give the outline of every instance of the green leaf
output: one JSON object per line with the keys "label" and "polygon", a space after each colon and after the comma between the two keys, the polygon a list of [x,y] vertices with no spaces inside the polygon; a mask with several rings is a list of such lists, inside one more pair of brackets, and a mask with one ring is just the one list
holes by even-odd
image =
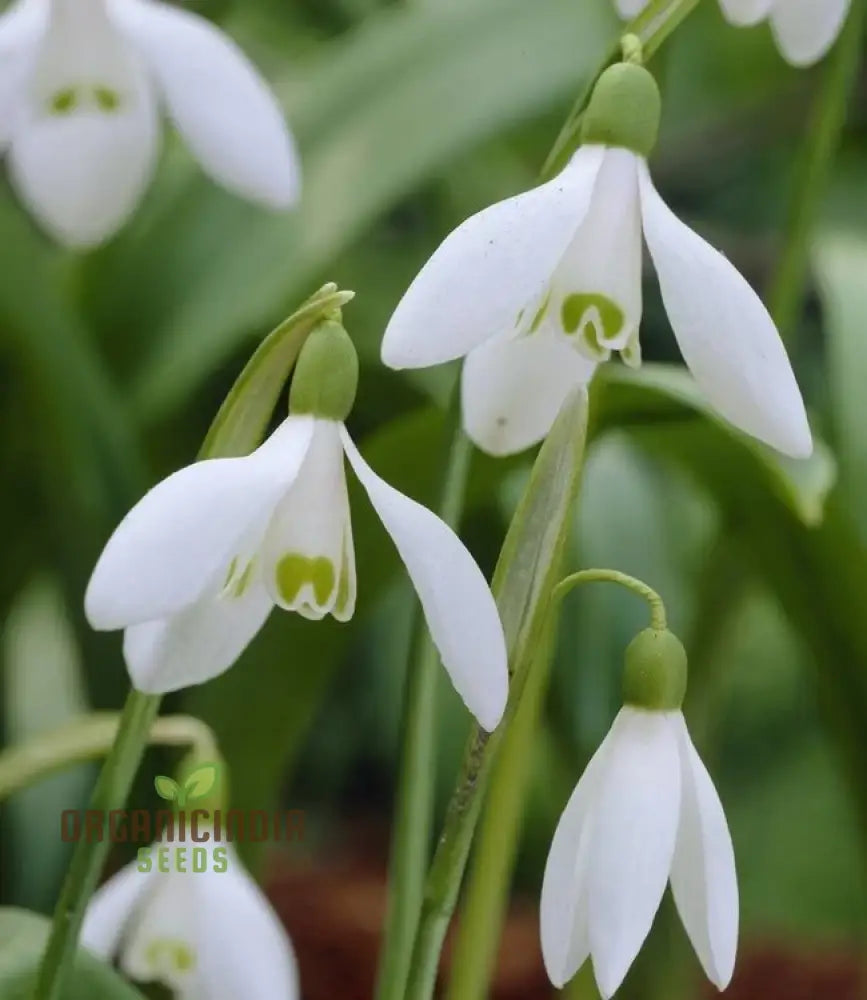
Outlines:
{"label": "green leaf", "polygon": [[219,768],[217,764],[209,763],[197,767],[185,778],[183,787],[186,801],[201,799],[208,795],[216,786],[219,774]]}
{"label": "green leaf", "polygon": [[175,780],[170,777],[162,775],[157,775],[154,779],[154,786],[157,793],[160,797],[168,801],[178,801],[181,791],[180,787]]}
{"label": "green leaf", "polygon": [[[51,922],[44,917],[22,909],[2,908],[0,912],[0,1000],[32,1000],[37,967],[47,940]],[[77,953],[62,995],[62,1000],[144,1000],[143,995],[127,983],[107,965],[82,949]]]}
{"label": "green leaf", "polygon": [[865,322],[867,311],[867,241],[864,234],[839,230],[826,230],[815,239],[814,259],[826,317],[828,370],[830,386],[829,397],[834,434],[840,463],[841,488],[863,535],[867,539],[867,435],[865,431],[864,391],[867,384],[867,340]]}
{"label": "green leaf", "polygon": [[272,324],[345,247],[356,241],[374,220],[471,146],[550,107],[555,101],[572,95],[616,27],[613,15],[605,4],[577,4],[554,0],[485,0],[471,4],[410,4],[373,19],[353,35],[334,44],[301,81],[285,89],[289,115],[299,135],[304,155],[305,191],[299,211],[286,215],[256,211],[199,182],[196,166],[185,161],[181,167],[190,177],[190,191],[173,176],[165,183],[177,185],[186,204],[195,190],[195,213],[167,213],[162,225],[141,224],[116,253],[117,272],[133,275],[148,288],[171,292],[160,303],[145,301],[131,309],[120,287],[107,289],[118,301],[99,305],[105,315],[140,312],[153,351],[139,373],[133,390],[138,411],[148,420],[158,419],[183,400],[251,331]]}

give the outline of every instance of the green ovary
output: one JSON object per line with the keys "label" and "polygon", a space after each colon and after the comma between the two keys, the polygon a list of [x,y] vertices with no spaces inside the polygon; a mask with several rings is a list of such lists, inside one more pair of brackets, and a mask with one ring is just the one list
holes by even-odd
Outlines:
{"label": "green ovary", "polygon": [[[594,293],[572,293],[564,299],[561,308],[561,322],[564,332],[571,335],[579,331],[581,336],[594,353],[604,354],[608,349],[604,342],[617,336],[623,328],[625,321],[623,310],[615,303],[602,294]],[[592,310],[598,317],[598,321],[588,323],[588,314]]]}
{"label": "green ovary", "polygon": [[148,946],[146,952],[146,960],[155,970],[161,973],[187,973],[192,971],[196,964],[196,957],[194,951],[182,941],[170,939],[155,939]]}
{"label": "green ovary", "polygon": [[321,606],[325,604],[335,588],[336,579],[335,568],[332,562],[324,557],[308,557],[294,552],[282,557],[276,566],[276,583],[281,596],[288,606],[296,601],[301,590],[308,584],[312,587],[316,603]]}

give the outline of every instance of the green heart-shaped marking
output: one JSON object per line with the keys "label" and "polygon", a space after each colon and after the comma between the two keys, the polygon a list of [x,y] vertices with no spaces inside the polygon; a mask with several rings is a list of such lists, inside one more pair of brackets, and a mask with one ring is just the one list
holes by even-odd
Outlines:
{"label": "green heart-shaped marking", "polygon": [[310,557],[296,553],[290,553],[283,556],[279,561],[276,568],[276,581],[279,592],[286,604],[293,604],[305,585],[311,585],[317,604],[324,605],[334,590],[336,579],[335,567],[330,560],[322,556]]}

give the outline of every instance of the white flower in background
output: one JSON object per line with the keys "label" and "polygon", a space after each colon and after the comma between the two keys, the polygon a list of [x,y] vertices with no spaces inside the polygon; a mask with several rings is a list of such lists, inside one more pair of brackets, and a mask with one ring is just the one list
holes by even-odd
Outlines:
{"label": "white flower in background", "polygon": [[230,38],[199,16],[155,0],[19,0],[0,19],[0,142],[7,153],[11,180],[21,199],[50,233],[65,243],[82,247],[96,245],[111,236],[133,212],[154,172],[159,146],[161,104],[206,172],[217,182],[239,195],[275,208],[289,207],[299,192],[299,167],[293,141],[276,100],[254,67]]}
{"label": "white flower in background", "polygon": [[159,983],[171,989],[178,1000],[294,1000],[300,996],[296,962],[288,936],[258,886],[244,869],[231,845],[211,843],[185,847],[189,859],[194,849],[208,858],[203,870],[193,870],[191,859],[185,863],[186,871],[159,871],[155,858],[157,851],[166,844],[152,845],[152,863],[149,871],[140,871],[135,861],[112,877],[94,894],[86,913],[81,935],[82,946],[109,962],[116,961],[128,978],[140,983]]}
{"label": "white flower in background", "polygon": [[[622,708],[611,729],[584,772],[559,821],[545,869],[541,900],[541,940],[545,965],[551,981],[559,988],[569,981],[590,956],[602,998],[610,998],[619,987],[648,933],[669,879],[680,917],[707,976],[721,990],[728,985],[734,969],[738,931],[738,892],[732,843],[723,810],[712,782],[690,739],[680,706],[686,678],[674,697],[651,706],[633,704],[647,695],[646,674],[640,695]],[[634,641],[638,644],[649,635],[661,636],[648,630]]]}
{"label": "white flower in background", "polygon": [[[180,470],[152,489],[122,521],[102,553],[89,584],[85,602],[88,621],[99,630],[125,629],[124,654],[135,687],[147,692],[165,692],[206,681],[230,667],[261,627],[275,604],[315,620],[329,614],[344,622],[352,617],[356,596],[356,570],[344,464],[345,455],[399,552],[419,596],[432,637],[455,686],[472,713],[488,731],[496,727],[505,708],[508,684],[505,642],[497,608],[483,574],[455,533],[439,517],[385,483],[363,460],[342,422],[353,406],[358,363],[346,332],[336,323],[325,323],[307,339],[293,378],[289,416],[260,448],[247,457],[205,460]],[[328,379],[341,383],[334,393]]]}
{"label": "white flower in background", "polygon": [[642,313],[642,232],[656,269],[665,307],[686,364],[711,404],[734,425],[789,455],[806,458],[813,448],[803,402],[777,329],[757,295],[728,260],[675,217],[654,188],[645,159],[655,142],[659,116],[659,94],[651,75],[636,65],[618,64],[601,75],[584,116],[583,145],[558,177],[528,192],[491,206],[463,223],[440,246],[410,286],[389,322],[382,345],[382,361],[396,369],[432,366],[467,355],[462,377],[463,420],[468,433],[482,449],[497,455],[521,450],[544,437],[571,387],[591,376],[593,366],[618,351],[628,364],[640,364],[638,332]]}
{"label": "white flower in background", "polygon": [[[794,66],[807,66],[822,58],[834,43],[844,24],[851,0],[719,0],[723,13],[729,22],[737,26],[751,26],[768,18],[777,46],[786,60]],[[615,0],[620,17],[633,18],[647,6],[648,0]]]}

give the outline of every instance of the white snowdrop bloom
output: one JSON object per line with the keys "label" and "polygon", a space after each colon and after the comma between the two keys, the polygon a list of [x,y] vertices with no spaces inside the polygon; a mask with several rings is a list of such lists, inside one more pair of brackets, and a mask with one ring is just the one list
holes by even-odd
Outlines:
{"label": "white snowdrop bloom", "polygon": [[590,956],[599,990],[606,1000],[615,993],[644,942],[669,880],[680,917],[707,976],[721,990],[732,978],[738,937],[738,893],[733,848],[723,810],[712,782],[690,739],[680,707],[685,689],[686,656],[673,634],[649,629],[639,635],[628,650],[624,706],[582,776],[558,823],[545,869],[541,899],[541,941],[545,965],[552,983],[561,988]]}
{"label": "white snowdrop bloom", "polygon": [[[109,962],[116,961],[125,975],[139,983],[159,983],[172,990],[177,1000],[293,1000],[301,996],[295,957],[288,936],[259,887],[246,872],[231,845],[210,843],[192,845],[154,844],[142,869],[135,861],[108,880],[93,896],[86,913],[80,941],[85,948]],[[168,871],[158,870],[157,855],[161,849],[166,854]],[[183,871],[177,870],[177,851],[183,851]]]}
{"label": "white snowdrop bloom", "polygon": [[620,63],[602,74],[584,116],[584,144],[559,176],[535,189],[489,207],[461,224],[440,246],[410,286],[390,320],[382,344],[382,360],[394,369],[426,367],[466,356],[462,377],[463,420],[468,433],[481,448],[496,455],[520,450],[544,437],[571,387],[590,378],[595,365],[618,351],[627,364],[640,364],[639,328],[642,312],[642,233],[657,273],[667,314],[686,363],[711,404],[737,427],[792,456],[807,457],[813,448],[803,402],[780,336],[760,299],[730,262],[676,217],[655,190],[645,160],[655,141],[659,117],[659,94],[651,75],[641,67]]}
{"label": "white snowdrop bloom", "polygon": [[18,0],[0,19],[0,143],[7,154],[11,181],[23,202],[50,234],[64,243],[81,247],[97,245],[112,235],[133,212],[152,176],[158,155],[161,105],[211,178],[235,193],[274,208],[288,208],[298,197],[300,173],[296,151],[281,111],[267,84],[233,41],[204,18],[156,0]]}
{"label": "white snowdrop bloom", "polygon": [[[768,19],[778,47],[786,60],[794,66],[807,66],[817,61],[825,55],[840,33],[852,0],[719,0],[722,11],[729,22],[737,26],[749,26]],[[615,0],[618,12],[625,19],[634,17],[646,7],[648,0]]]}
{"label": "white snowdrop bloom", "polygon": [[[385,483],[360,456],[343,423],[354,398],[358,363],[346,332],[330,321],[310,335],[299,359],[290,397],[290,417],[249,457],[204,460],[180,470],[151,490],[130,512],[112,535],[94,570],[84,602],[91,626],[104,630],[125,629],[124,654],[135,687],[148,692],[166,692],[208,680],[230,667],[263,625],[274,604],[316,620],[330,614],[342,622],[352,617],[356,596],[356,569],[344,465],[345,455],[395,545],[417,591],[432,637],[456,688],[481,725],[492,731],[504,712],[508,686],[505,639],[495,602],[482,572],[454,532],[435,514]],[[350,372],[340,362],[351,357]]]}

